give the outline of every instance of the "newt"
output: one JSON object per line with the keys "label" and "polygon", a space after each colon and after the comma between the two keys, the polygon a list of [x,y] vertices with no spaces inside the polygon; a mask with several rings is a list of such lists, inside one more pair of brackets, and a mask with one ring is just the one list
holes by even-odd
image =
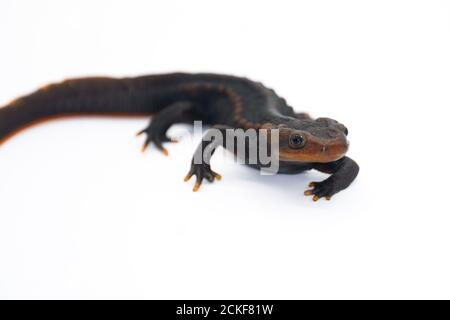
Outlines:
{"label": "newt", "polygon": [[[279,169],[277,173],[286,174],[295,174],[313,169],[329,174],[328,178],[320,182],[312,182],[304,194],[313,197],[314,202],[322,198],[329,200],[335,194],[349,186],[358,175],[359,167],[355,161],[345,155],[349,149],[348,130],[344,125],[330,118],[311,118],[306,112],[298,113],[271,89],[258,82],[244,78],[227,75],[208,74],[170,73],[172,74],[149,75],[130,78],[118,78],[98,77],[71,79],[45,86],[30,94],[19,98],[0,109],[0,140],[5,138],[30,124],[42,119],[60,116],[87,114],[147,114],[153,116],[150,124],[137,134],[146,134],[143,150],[151,143],[167,155],[164,143],[173,141],[166,134],[168,129],[174,124],[198,121],[217,129],[231,128],[244,130],[253,129],[278,130],[278,147]],[[185,181],[196,175],[196,181],[193,191],[197,191],[204,179],[209,181],[220,180],[221,176],[212,170],[208,158],[197,164],[193,159]],[[212,145],[212,141],[202,141],[198,149],[203,151]],[[245,163],[252,167],[261,168],[261,163]],[[216,144],[211,153],[218,147]]]}

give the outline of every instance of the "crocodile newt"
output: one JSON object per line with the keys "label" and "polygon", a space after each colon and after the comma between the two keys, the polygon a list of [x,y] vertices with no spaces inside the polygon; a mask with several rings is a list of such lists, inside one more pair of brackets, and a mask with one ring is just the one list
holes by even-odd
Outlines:
{"label": "crocodile newt", "polygon": [[[347,127],[331,118],[312,118],[306,113],[298,113],[272,90],[257,82],[244,78],[226,75],[174,73],[171,74],[151,75],[130,78],[115,78],[99,77],[72,79],[43,87],[32,93],[17,99],[0,109],[0,140],[33,122],[49,117],[84,114],[148,114],[153,116],[150,124],[137,134],[145,134],[144,150],[151,142],[164,153],[168,153],[163,144],[172,140],[165,134],[171,125],[179,123],[191,123],[199,121],[220,130],[224,128],[278,130],[278,143],[279,173],[294,174],[313,169],[330,174],[328,178],[320,182],[312,182],[303,194],[312,196],[314,201],[324,198],[328,200],[335,194],[349,186],[358,174],[359,168],[355,161],[346,156],[349,147]],[[198,191],[203,179],[212,181],[221,179],[220,175],[213,171],[208,159],[197,163],[193,161],[185,181],[196,175],[194,191]],[[198,148],[203,151],[212,143],[203,140]],[[259,163],[247,164],[253,167],[262,167]]]}

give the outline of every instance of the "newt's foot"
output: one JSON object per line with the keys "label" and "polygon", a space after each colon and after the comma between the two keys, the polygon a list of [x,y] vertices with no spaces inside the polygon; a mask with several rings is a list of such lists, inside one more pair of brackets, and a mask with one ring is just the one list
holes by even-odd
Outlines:
{"label": "newt's foot", "polygon": [[329,180],[325,180],[321,182],[312,182],[308,185],[313,189],[306,190],[304,193],[306,196],[313,195],[313,201],[317,201],[321,198],[323,197],[327,200],[330,200],[333,195],[335,194],[333,182]]}
{"label": "newt's foot", "polygon": [[213,182],[216,178],[216,180],[221,180],[221,176],[217,173],[211,170],[211,169],[210,165],[204,164],[192,164],[189,172],[184,179],[184,181],[188,181],[194,174],[196,177],[196,182],[193,189],[194,192],[198,191],[204,178],[208,180],[209,182]]}
{"label": "newt's foot", "polygon": [[150,125],[149,127],[146,128],[137,133],[136,135],[139,136],[145,133],[146,135],[146,139],[143,146],[141,150],[144,153],[150,143],[153,142],[157,148],[158,149],[165,155],[167,156],[168,155],[168,151],[164,148],[162,144],[166,142],[174,142],[172,143],[178,142],[177,140],[168,138],[165,133],[165,132],[162,133],[152,129]]}

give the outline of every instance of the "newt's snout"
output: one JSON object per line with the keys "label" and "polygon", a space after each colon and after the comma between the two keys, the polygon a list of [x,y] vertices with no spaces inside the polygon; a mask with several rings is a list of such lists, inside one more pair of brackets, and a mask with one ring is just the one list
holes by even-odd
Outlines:
{"label": "newt's snout", "polygon": [[316,162],[330,162],[338,160],[342,158],[347,152],[349,148],[349,142],[346,137],[341,136],[337,139],[325,142],[323,141],[318,143],[323,143],[321,147],[320,153]]}

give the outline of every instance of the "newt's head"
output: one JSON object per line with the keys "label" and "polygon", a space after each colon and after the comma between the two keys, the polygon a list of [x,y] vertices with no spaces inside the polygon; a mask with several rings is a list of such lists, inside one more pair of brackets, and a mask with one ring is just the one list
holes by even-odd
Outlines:
{"label": "newt's head", "polygon": [[319,118],[315,120],[310,119],[290,122],[278,126],[279,132],[279,158],[284,161],[301,162],[307,162],[326,163],[335,161],[341,159],[348,152],[349,144],[347,137],[348,131],[346,127],[333,119],[325,118]]}

